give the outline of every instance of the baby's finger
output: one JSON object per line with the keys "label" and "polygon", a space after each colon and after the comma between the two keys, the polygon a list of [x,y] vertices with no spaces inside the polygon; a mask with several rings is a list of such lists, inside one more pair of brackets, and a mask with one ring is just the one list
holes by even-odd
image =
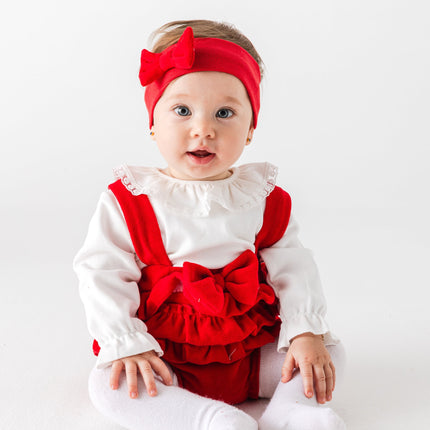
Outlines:
{"label": "baby's finger", "polygon": [[151,363],[153,369],[156,373],[158,375],[162,378],[163,382],[167,385],[172,385],[173,381],[172,382],[172,377],[170,372],[166,365],[160,358],[156,357]]}
{"label": "baby's finger", "polygon": [[321,366],[315,366],[314,369],[315,389],[316,391],[317,401],[322,404],[326,402],[326,375],[323,367]]}
{"label": "baby's finger", "polygon": [[286,358],[282,367],[282,382],[288,382],[292,377],[295,366],[294,358],[291,354],[287,354]]}
{"label": "baby's finger", "polygon": [[149,361],[145,359],[143,359],[138,361],[138,365],[146,386],[148,394],[151,396],[155,396],[157,395],[157,391],[154,376],[151,365]]}
{"label": "baby's finger", "polygon": [[137,381],[137,371],[136,364],[131,360],[127,360],[125,364],[126,371],[126,375],[129,392],[129,395],[131,399],[137,398],[138,394]]}
{"label": "baby's finger", "polygon": [[311,398],[313,395],[313,374],[312,365],[308,362],[303,363],[299,364],[300,370],[301,375],[302,375],[304,390],[306,397]]}
{"label": "baby's finger", "polygon": [[324,367],[325,376],[326,380],[326,400],[329,401],[332,399],[332,393],[334,385],[334,379],[332,370],[329,364]]}
{"label": "baby's finger", "polygon": [[334,364],[331,362],[330,361],[329,365],[332,371],[333,379],[333,383],[332,392],[335,388],[336,384],[336,372]]}
{"label": "baby's finger", "polygon": [[117,361],[113,362],[110,374],[109,381],[110,387],[114,390],[118,389],[119,383],[119,378],[123,368],[123,363],[120,361]]}

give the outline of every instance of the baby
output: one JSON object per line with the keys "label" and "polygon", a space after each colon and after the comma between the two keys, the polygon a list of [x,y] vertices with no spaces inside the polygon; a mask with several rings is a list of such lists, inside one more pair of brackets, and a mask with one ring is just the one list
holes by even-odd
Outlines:
{"label": "baby", "polygon": [[[331,333],[325,320],[326,307],[317,270],[310,252],[297,239],[298,226],[291,216],[291,200],[287,192],[275,185],[277,168],[269,163],[256,163],[233,167],[253,137],[260,108],[261,59],[250,41],[232,26],[211,21],[174,21],[162,27],[152,51],[142,50],[140,76],[150,120],[150,133],[166,163],[166,167],[122,166],[115,170],[116,181],[101,196],[84,245],[75,258],[74,265],[80,281],[80,292],[86,311],[89,331],[95,339],[93,348],[98,360],[89,382],[91,400],[102,413],[127,429],[267,429],[345,429],[344,422],[329,408],[322,405],[331,400],[337,375],[344,360],[343,349]],[[258,422],[235,406],[246,399],[271,398],[267,408]]]}

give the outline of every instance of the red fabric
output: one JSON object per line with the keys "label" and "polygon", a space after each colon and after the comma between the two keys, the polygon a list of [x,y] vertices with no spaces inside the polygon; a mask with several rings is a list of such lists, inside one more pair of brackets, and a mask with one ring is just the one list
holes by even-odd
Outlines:
{"label": "red fabric", "polygon": [[217,71],[230,74],[238,78],[246,88],[253,112],[253,124],[256,128],[260,104],[260,86],[261,77],[259,65],[251,55],[239,45],[223,39],[213,38],[198,38],[194,39],[191,27],[187,27],[177,43],[168,47],[161,53],[155,54],[143,49],[141,56],[141,66],[139,77],[142,85],[146,86],[145,95],[145,101],[149,115],[149,127],[153,126],[153,114],[155,106],[169,83],[180,76],[190,73],[204,71]]}
{"label": "red fabric", "polygon": [[177,288],[181,288],[184,298],[190,303],[196,311],[215,316],[226,316],[249,309],[255,304],[259,289],[258,274],[259,266],[255,254],[248,250],[220,271],[212,271],[200,265],[187,262],[184,263],[183,268],[174,268],[166,271],[165,266],[153,265],[143,269],[141,284],[141,289],[148,292],[145,308],[147,317],[154,314],[164,302]]}
{"label": "red fabric", "polygon": [[[258,250],[273,244],[281,238],[287,228],[291,204],[288,194],[278,187],[267,197],[263,226],[256,238],[257,253],[247,250],[224,268],[213,270],[188,262],[181,267],[173,267],[165,251],[157,221],[149,200],[145,195],[134,196],[118,181],[109,187],[114,193],[123,211],[137,255],[147,266],[143,268],[139,286],[141,301],[137,316],[145,322],[150,333],[156,338],[164,352],[163,358],[169,363],[178,377],[180,386],[199,394],[233,404],[239,403],[249,398],[258,398],[259,380],[259,347],[275,340],[279,332],[278,302],[271,287],[264,283],[265,270],[258,258]],[[95,340],[94,345],[96,355],[99,347]]]}
{"label": "red fabric", "polygon": [[291,211],[291,199],[288,193],[281,188],[276,186],[269,196],[266,199],[266,205],[263,225],[256,238],[255,245],[256,249],[259,250],[271,246],[279,240],[284,234],[288,225]]}
{"label": "red fabric", "polygon": [[194,46],[193,33],[191,27],[188,27],[183,34],[177,43],[167,48],[162,53],[153,53],[145,49],[141,52],[141,66],[139,74],[139,78],[142,86],[146,86],[162,76],[167,70],[174,68],[180,68],[187,69],[191,68],[194,62]]}

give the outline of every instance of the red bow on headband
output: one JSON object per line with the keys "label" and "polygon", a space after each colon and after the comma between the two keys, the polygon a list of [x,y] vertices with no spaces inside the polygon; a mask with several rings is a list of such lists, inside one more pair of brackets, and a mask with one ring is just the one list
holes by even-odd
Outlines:
{"label": "red bow on headband", "polygon": [[187,27],[177,43],[167,48],[162,53],[153,53],[145,49],[141,52],[141,66],[139,74],[139,78],[142,86],[146,86],[161,77],[168,70],[174,68],[188,69],[192,67],[195,58],[194,39],[193,32],[191,27]]}

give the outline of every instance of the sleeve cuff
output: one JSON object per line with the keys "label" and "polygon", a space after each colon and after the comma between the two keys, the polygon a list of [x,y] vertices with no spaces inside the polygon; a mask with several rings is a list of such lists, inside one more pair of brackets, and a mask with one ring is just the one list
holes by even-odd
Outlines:
{"label": "sleeve cuff", "polygon": [[317,335],[321,334],[324,335],[324,345],[334,345],[340,342],[337,337],[330,332],[328,325],[322,316],[317,314],[299,314],[292,318],[283,319],[279,336],[278,345],[278,352],[287,352],[291,339],[303,333],[310,332]]}
{"label": "sleeve cuff", "polygon": [[153,350],[160,356],[162,356],[163,352],[160,346],[153,336],[148,333],[142,333],[135,331],[136,332],[131,332],[119,337],[111,339],[109,343],[100,345],[101,349],[97,360],[96,367],[100,369],[107,367],[115,360]]}

